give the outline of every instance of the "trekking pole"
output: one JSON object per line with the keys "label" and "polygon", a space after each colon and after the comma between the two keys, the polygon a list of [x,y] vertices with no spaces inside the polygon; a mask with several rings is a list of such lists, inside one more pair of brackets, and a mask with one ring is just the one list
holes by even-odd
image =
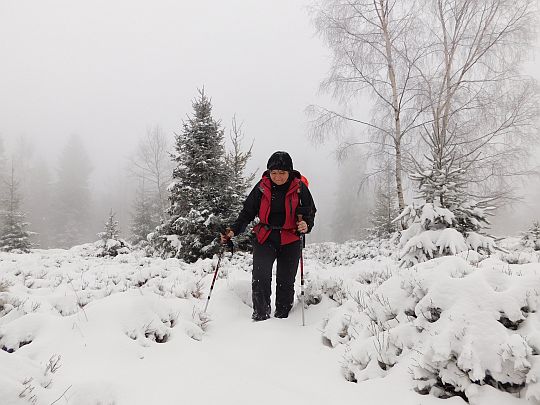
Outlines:
{"label": "trekking pole", "polygon": [[[303,253],[303,249],[305,246],[305,236],[306,235],[302,234],[300,236],[301,240],[300,261],[300,265],[301,287],[301,296],[302,318],[302,326],[305,326],[305,303],[304,280],[304,276]],[[299,221],[302,221],[302,215],[298,215]]]}
{"label": "trekking pole", "polygon": [[217,262],[213,277],[206,304],[203,313],[206,313],[211,296],[217,276],[222,258],[226,248],[226,246],[230,246],[232,255],[234,252],[234,246],[232,240],[228,239],[227,244],[227,245],[223,245],[223,246],[218,254],[218,262]]}

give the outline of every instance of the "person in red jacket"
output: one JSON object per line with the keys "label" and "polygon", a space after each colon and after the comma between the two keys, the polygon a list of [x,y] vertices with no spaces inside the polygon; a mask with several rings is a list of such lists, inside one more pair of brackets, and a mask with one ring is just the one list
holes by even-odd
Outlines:
{"label": "person in red jacket", "polygon": [[294,300],[294,284],[302,247],[300,235],[310,232],[313,227],[316,209],[312,196],[300,173],[293,169],[292,159],[288,153],[279,150],[269,158],[266,171],[246,199],[236,221],[220,236],[223,242],[243,232],[247,226],[257,216],[260,222],[254,227],[252,284],[253,320],[258,321],[269,319],[271,311],[272,264],[277,260],[276,281],[275,318],[287,318]]}

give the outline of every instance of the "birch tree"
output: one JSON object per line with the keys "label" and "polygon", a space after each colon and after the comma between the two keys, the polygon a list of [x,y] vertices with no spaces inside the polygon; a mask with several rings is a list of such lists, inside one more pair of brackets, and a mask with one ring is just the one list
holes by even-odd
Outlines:
{"label": "birch tree", "polygon": [[[321,89],[332,94],[343,108],[338,111],[319,106],[308,106],[308,112],[313,117],[311,131],[312,137],[317,140],[325,140],[328,134],[339,135],[347,123],[357,125],[361,128],[361,135],[353,140],[340,143],[342,149],[357,145],[369,145],[371,154],[390,154],[394,162],[395,191],[400,211],[405,205],[403,190],[403,172],[409,133],[416,128],[418,118],[422,110],[417,104],[415,87],[417,71],[414,67],[423,50],[417,46],[415,37],[417,29],[415,14],[418,10],[414,1],[380,0],[329,0],[317,2],[313,9],[314,23],[317,30],[332,51],[332,61],[329,75],[321,85]],[[360,112],[351,110],[362,94],[368,94],[374,102],[372,118],[365,120],[359,118]]]}
{"label": "birch tree", "polygon": [[[420,86],[423,105],[427,106],[423,129],[420,133],[430,151],[422,164],[416,164],[420,173],[426,170],[441,174],[462,173],[459,180],[465,193],[477,199],[499,200],[511,197],[513,176],[527,173],[527,157],[530,145],[537,135],[535,121],[537,116],[538,93],[536,83],[521,72],[522,63],[531,44],[536,12],[533,0],[429,0],[422,6],[424,25],[431,30],[425,31],[423,41],[428,51],[422,59],[414,62],[421,80]],[[438,197],[444,207],[443,196],[440,192]]]}
{"label": "birch tree", "polygon": [[144,182],[148,190],[153,190],[159,211],[162,218],[167,209],[167,187],[170,183],[172,178],[171,174],[174,166],[169,153],[170,147],[170,143],[162,130],[159,126],[155,126],[146,130],[146,134],[140,141],[136,151],[131,160],[131,165],[130,170],[133,176],[137,179],[139,183]]}

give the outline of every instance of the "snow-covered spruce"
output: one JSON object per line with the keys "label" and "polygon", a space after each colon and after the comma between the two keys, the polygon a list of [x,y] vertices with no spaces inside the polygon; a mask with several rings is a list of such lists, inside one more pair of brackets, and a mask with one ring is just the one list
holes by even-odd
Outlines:
{"label": "snow-covered spruce", "polygon": [[195,262],[198,258],[210,258],[220,249],[216,237],[223,226],[232,222],[233,211],[239,198],[230,174],[230,170],[225,163],[225,152],[221,124],[213,118],[211,100],[205,95],[204,91],[200,91],[197,99],[193,101],[194,114],[183,124],[183,131],[176,136],[175,150],[173,157],[177,165],[173,172],[173,180],[169,188],[170,207],[168,211],[169,217],[162,222],[151,235],[150,239],[156,250],[162,257],[177,257],[189,262]]}
{"label": "snow-covered spruce", "polygon": [[4,208],[1,214],[0,241],[0,250],[7,252],[11,252],[28,253],[33,246],[30,237],[36,233],[27,231],[29,223],[25,221],[26,214],[20,210],[21,202],[21,198],[19,192],[19,182],[15,177],[14,167],[12,162],[11,174],[9,181],[5,181],[7,188],[2,199],[2,204]]}
{"label": "snow-covered spruce", "polygon": [[[442,207],[435,203],[425,203],[408,205],[396,220],[404,220],[408,227],[402,232],[400,242],[402,249],[401,258],[402,264],[408,267],[440,256],[451,255],[470,250],[485,254],[494,253],[495,243],[493,238],[479,233],[482,222],[487,223],[486,215],[483,209],[472,203],[463,208],[461,212],[470,214],[466,220],[457,216],[450,209]],[[466,227],[462,226],[466,221],[469,225]]]}
{"label": "snow-covered spruce", "polygon": [[[421,164],[416,161],[417,171],[410,176],[419,185],[418,196],[420,202],[408,205],[395,220],[405,224],[405,229],[402,233],[400,243],[402,247],[401,263],[407,267],[433,258],[448,255],[452,255],[469,250],[488,254],[494,251],[495,245],[493,238],[482,234],[482,229],[489,225],[488,214],[494,207],[489,206],[486,201],[476,201],[471,198],[470,192],[467,188],[466,171],[459,163],[460,159],[455,155],[456,150],[443,143],[435,142],[434,147],[431,151],[431,157],[426,156],[428,168],[423,168]],[[436,142],[438,137],[429,138]]]}
{"label": "snow-covered spruce", "polygon": [[101,239],[94,243],[95,251],[95,256],[116,256],[119,254],[125,254],[130,252],[130,248],[127,242],[119,237],[119,230],[118,228],[119,224],[115,217],[117,215],[111,210],[107,221],[105,224],[105,230],[96,235]]}

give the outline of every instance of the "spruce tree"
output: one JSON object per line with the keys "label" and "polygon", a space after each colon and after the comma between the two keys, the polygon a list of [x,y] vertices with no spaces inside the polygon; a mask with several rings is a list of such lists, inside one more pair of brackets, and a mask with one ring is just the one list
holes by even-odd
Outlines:
{"label": "spruce tree", "polygon": [[533,248],[535,250],[540,250],[540,221],[535,220],[532,225],[527,231],[521,233],[523,238],[521,240],[523,245],[529,247]]}
{"label": "spruce tree", "polygon": [[396,197],[392,189],[388,189],[387,187],[377,186],[375,193],[375,206],[371,213],[370,221],[372,225],[372,234],[378,237],[388,237],[392,234],[397,231],[397,224],[394,220],[399,214]]}
{"label": "spruce tree", "polygon": [[115,219],[116,215],[111,208],[109,215],[109,217],[105,225],[105,231],[98,233],[98,237],[105,242],[110,239],[116,240],[119,236],[119,222]]}
{"label": "spruce tree", "polygon": [[55,233],[53,244],[57,247],[66,248],[89,241],[95,231],[91,232],[91,228],[89,218],[91,202],[91,196],[89,188],[89,178],[92,168],[88,156],[80,138],[76,136],[71,136],[61,153],[58,166],[58,180],[54,186],[53,215],[52,227]]}
{"label": "spruce tree", "polygon": [[25,220],[25,214],[20,211],[20,197],[18,191],[19,183],[15,178],[13,162],[12,164],[11,175],[8,180],[4,182],[5,195],[3,199],[3,218],[2,231],[0,237],[0,250],[5,251],[14,251],[28,253],[32,247],[30,237],[35,233],[27,231],[28,224]]}
{"label": "spruce tree", "polygon": [[434,143],[427,167],[417,163],[417,171],[410,177],[418,182],[420,202],[407,206],[400,215],[399,219],[404,219],[408,226],[402,233],[400,242],[403,248],[402,264],[409,266],[439,256],[456,254],[470,249],[482,253],[491,253],[495,247],[493,238],[482,234],[481,230],[489,224],[487,216],[489,211],[494,208],[488,206],[485,201],[475,201],[468,195],[465,177],[467,168],[462,166],[456,156],[454,149],[443,143]]}
{"label": "spruce tree", "polygon": [[221,229],[232,217],[234,191],[230,181],[230,171],[225,164],[225,152],[223,142],[223,130],[219,122],[212,117],[212,106],[211,101],[202,90],[193,102],[193,115],[183,122],[183,131],[175,136],[175,152],[173,156],[176,166],[173,172],[173,181],[169,189],[170,208],[168,210],[169,217],[158,226],[152,238],[155,248],[164,257],[177,257],[189,262],[193,262],[200,258],[211,257],[219,248],[217,237]]}
{"label": "spruce tree", "polygon": [[97,234],[97,236],[101,239],[94,244],[98,248],[96,256],[116,256],[120,253],[129,253],[129,248],[127,243],[119,237],[119,223],[116,219],[116,215],[111,208],[107,222],[105,224],[104,231]]}
{"label": "spruce tree", "polygon": [[146,245],[148,235],[159,225],[161,213],[159,211],[159,206],[158,202],[152,200],[151,196],[146,188],[143,180],[137,191],[135,202],[133,207],[131,232],[132,234],[131,241],[133,244]]}
{"label": "spruce tree", "polygon": [[397,201],[393,187],[392,178],[392,172],[389,161],[387,161],[384,169],[379,177],[380,182],[375,186],[375,196],[374,207],[370,214],[371,214],[370,221],[373,227],[370,230],[370,234],[379,237],[388,237],[398,230],[395,218],[399,215],[399,211]]}

